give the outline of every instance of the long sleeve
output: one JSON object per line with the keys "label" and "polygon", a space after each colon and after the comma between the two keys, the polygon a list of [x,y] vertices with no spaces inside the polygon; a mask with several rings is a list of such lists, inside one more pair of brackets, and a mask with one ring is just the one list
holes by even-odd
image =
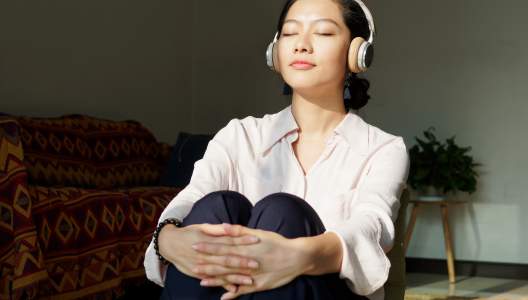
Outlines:
{"label": "long sleeve", "polygon": [[[219,130],[208,144],[203,157],[194,163],[194,169],[189,184],[175,196],[161,214],[157,224],[167,218],[174,217],[183,220],[191,210],[195,202],[207,194],[214,191],[221,190],[227,190],[229,187],[230,178],[232,178],[233,168],[233,160],[227,149],[227,143],[235,132],[234,127],[238,119],[232,119],[225,127]],[[167,267],[161,263],[155,253],[152,239],[145,253],[144,265],[147,278],[160,286],[164,286],[165,276]]]}
{"label": "long sleeve", "polygon": [[340,237],[343,253],[343,259],[339,275],[355,293],[362,295],[368,295],[372,294],[382,287],[387,280],[390,267],[390,262],[385,254],[392,248],[394,240],[394,224],[400,204],[399,199],[406,183],[410,165],[409,157],[402,137],[396,137],[379,148],[370,159],[370,165],[362,176],[357,186],[343,195],[349,203],[345,220],[334,223],[326,231],[335,233]]}

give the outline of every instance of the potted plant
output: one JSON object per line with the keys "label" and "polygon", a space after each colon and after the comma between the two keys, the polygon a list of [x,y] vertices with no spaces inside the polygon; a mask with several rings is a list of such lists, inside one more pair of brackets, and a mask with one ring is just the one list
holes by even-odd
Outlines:
{"label": "potted plant", "polygon": [[423,200],[442,200],[448,198],[448,193],[454,194],[459,191],[467,192],[471,194],[476,191],[477,174],[474,168],[482,164],[474,162],[472,157],[467,154],[471,149],[471,147],[459,147],[455,142],[455,136],[447,139],[445,143],[440,142],[433,133],[435,127],[431,127],[424,132],[425,140],[415,137],[417,144],[410,148],[409,152],[410,160],[410,167],[408,179],[409,185],[418,193],[417,198]]}

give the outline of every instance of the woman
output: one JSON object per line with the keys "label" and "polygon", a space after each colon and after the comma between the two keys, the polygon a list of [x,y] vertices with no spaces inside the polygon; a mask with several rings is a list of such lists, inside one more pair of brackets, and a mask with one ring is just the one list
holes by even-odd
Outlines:
{"label": "woman", "polygon": [[[232,119],[209,143],[203,158],[196,162],[190,183],[174,198],[163,212],[154,238],[146,251],[145,266],[148,278],[165,287],[162,299],[327,299],[384,299],[383,285],[387,279],[390,264],[385,254],[392,246],[395,220],[399,206],[399,197],[405,186],[408,172],[409,160],[403,139],[366,123],[354,111],[368,103],[368,82],[356,76],[349,57],[351,42],[356,37],[368,38],[370,33],[365,13],[355,0],[292,0],[286,2],[279,21],[274,67],[293,90],[292,103],[280,112],[258,118]],[[343,86],[348,87],[350,99],[344,99]]]}

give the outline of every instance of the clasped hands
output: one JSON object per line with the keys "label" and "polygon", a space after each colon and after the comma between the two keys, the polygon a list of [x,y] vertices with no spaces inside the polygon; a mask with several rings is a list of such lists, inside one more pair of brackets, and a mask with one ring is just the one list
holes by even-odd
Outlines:
{"label": "clasped hands", "polygon": [[[234,299],[241,295],[261,291],[272,289],[285,285],[308,270],[311,259],[303,238],[288,239],[277,233],[270,231],[249,228],[241,225],[221,224],[206,224],[188,225],[180,229],[196,226],[200,229],[200,235],[196,238],[187,240],[194,240],[191,244],[194,253],[188,251],[188,249],[180,250],[180,255],[170,256],[171,249],[176,251],[177,247],[170,247],[162,254],[166,257],[181,271],[192,277],[201,279],[200,285],[209,287],[222,286],[228,291],[220,299]],[[179,247],[190,244],[180,243]],[[186,270],[185,263],[190,270]]]}

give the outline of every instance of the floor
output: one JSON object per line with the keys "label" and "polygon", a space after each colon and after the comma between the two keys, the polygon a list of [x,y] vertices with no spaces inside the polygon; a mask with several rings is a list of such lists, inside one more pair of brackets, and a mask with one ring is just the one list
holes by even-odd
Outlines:
{"label": "floor", "polygon": [[469,277],[457,276],[455,284],[449,284],[447,275],[414,273],[407,273],[407,281],[406,300],[442,300],[447,299],[451,300],[480,299],[505,300],[528,300],[528,280],[503,279],[499,278],[475,277]]}

